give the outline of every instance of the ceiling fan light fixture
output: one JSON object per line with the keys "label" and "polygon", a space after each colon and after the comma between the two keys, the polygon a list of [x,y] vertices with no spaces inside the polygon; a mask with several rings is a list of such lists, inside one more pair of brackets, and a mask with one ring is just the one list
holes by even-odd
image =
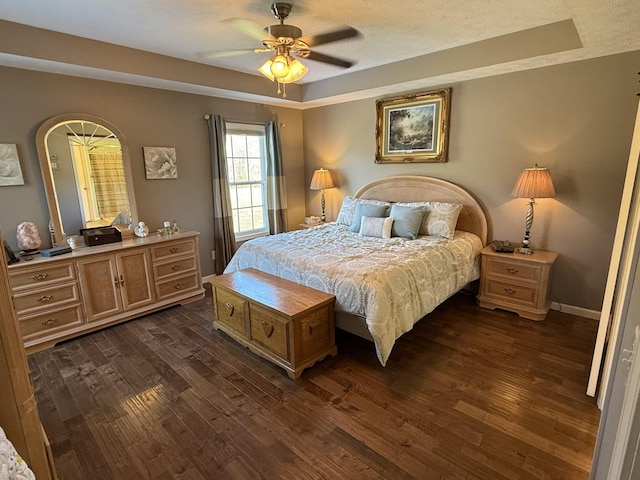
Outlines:
{"label": "ceiling fan light fixture", "polygon": [[257,69],[266,77],[272,81],[276,80],[274,76],[271,72],[271,67],[272,63],[273,63],[271,59],[268,59],[262,66]]}
{"label": "ceiling fan light fixture", "polygon": [[308,71],[308,67],[306,67],[303,63],[296,59],[292,59],[289,65],[289,73],[283,78],[279,78],[278,81],[282,83],[291,83],[301,79],[301,78],[305,76]]}
{"label": "ceiling fan light fixture", "polygon": [[285,78],[289,73],[289,57],[282,55],[278,54],[271,58],[270,72],[275,78],[280,79]]}

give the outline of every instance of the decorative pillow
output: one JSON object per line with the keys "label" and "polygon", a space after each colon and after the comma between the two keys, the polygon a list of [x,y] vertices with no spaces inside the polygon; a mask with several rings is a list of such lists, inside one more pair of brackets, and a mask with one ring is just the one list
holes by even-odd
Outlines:
{"label": "decorative pillow", "polygon": [[360,231],[361,225],[361,219],[363,216],[372,217],[387,217],[388,207],[385,205],[380,205],[361,203],[356,206],[353,221],[349,229],[349,231],[357,233]]}
{"label": "decorative pillow", "polygon": [[429,212],[427,216],[427,229],[428,235],[441,237],[449,239],[453,238],[458,218],[463,206],[462,204],[458,204],[438,202],[431,202],[428,208]]}
{"label": "decorative pillow", "polygon": [[394,219],[391,217],[377,217],[361,216],[361,226],[359,232],[359,236],[365,236],[382,238],[387,239],[391,237],[392,226]]}
{"label": "decorative pillow", "polygon": [[391,207],[390,216],[394,219],[392,227],[392,236],[413,239],[417,238],[423,217],[426,212],[425,207],[412,207],[395,204]]}
{"label": "decorative pillow", "polygon": [[449,239],[453,238],[458,218],[463,206],[462,204],[441,202],[411,202],[409,203],[398,203],[395,205],[413,207],[424,207],[427,212],[424,217],[419,232],[422,235],[428,235],[441,237]]}
{"label": "decorative pillow", "polygon": [[357,199],[350,196],[346,196],[343,201],[340,211],[337,217],[336,222],[343,225],[350,226],[352,225],[355,214],[355,210],[358,204],[363,204],[384,205],[388,207],[391,203],[375,200],[361,199]]}

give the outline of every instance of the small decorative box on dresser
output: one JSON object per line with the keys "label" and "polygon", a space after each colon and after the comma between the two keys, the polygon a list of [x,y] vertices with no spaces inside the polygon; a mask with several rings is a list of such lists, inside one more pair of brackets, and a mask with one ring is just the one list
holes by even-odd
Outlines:
{"label": "small decorative box on dresser", "polygon": [[558,256],[557,253],[539,250],[529,255],[517,253],[499,253],[494,251],[490,245],[481,250],[482,259],[481,268],[480,289],[477,299],[479,306],[491,309],[500,308],[517,313],[522,317],[533,320],[544,320],[548,312],[550,304],[549,292],[552,267]]}
{"label": "small decorative box on dresser", "polygon": [[36,257],[30,260],[8,266],[12,297],[26,350],[30,353],[50,347],[60,341],[171,306],[190,302],[204,297],[198,251],[198,232],[185,231],[179,233],[161,236],[131,237],[121,242],[75,249],[70,253],[53,257]]}
{"label": "small decorative box on dresser", "polygon": [[211,279],[215,317],[213,324],[214,328],[221,330],[258,355],[285,369],[291,379],[298,378],[304,370],[328,355],[336,355],[334,324],[335,296],[250,268],[218,276]]}

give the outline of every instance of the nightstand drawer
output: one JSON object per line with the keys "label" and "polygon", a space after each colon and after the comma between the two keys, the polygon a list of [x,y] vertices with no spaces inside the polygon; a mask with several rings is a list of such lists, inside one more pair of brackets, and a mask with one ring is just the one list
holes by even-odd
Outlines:
{"label": "nightstand drawer", "polygon": [[499,299],[507,299],[511,303],[518,303],[524,305],[535,306],[538,300],[539,290],[537,287],[518,285],[488,278],[485,284],[485,288],[482,293],[487,298],[492,297]]}
{"label": "nightstand drawer", "polygon": [[532,265],[520,264],[512,260],[511,257],[507,262],[496,258],[488,258],[486,262],[486,270],[485,274],[488,276],[500,277],[506,279],[515,279],[522,282],[526,282],[538,285],[541,277],[541,267],[538,265]]}

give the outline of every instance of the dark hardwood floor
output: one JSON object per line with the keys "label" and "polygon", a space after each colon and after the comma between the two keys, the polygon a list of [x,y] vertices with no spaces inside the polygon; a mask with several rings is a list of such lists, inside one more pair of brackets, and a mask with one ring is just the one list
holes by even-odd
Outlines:
{"label": "dark hardwood floor", "polygon": [[338,354],[305,371],[300,379],[292,382],[284,372],[211,328],[212,310],[210,291],[204,300],[154,314],[94,333],[30,356],[28,360],[44,427],[50,441],[60,480],[157,479],[511,479],[588,479],[599,414],[594,399],[585,395],[588,370],[598,322],[552,311],[544,322],[525,321],[514,314],[477,308],[471,295],[457,294],[397,341],[386,368],[379,366],[372,343],[338,330]]}

